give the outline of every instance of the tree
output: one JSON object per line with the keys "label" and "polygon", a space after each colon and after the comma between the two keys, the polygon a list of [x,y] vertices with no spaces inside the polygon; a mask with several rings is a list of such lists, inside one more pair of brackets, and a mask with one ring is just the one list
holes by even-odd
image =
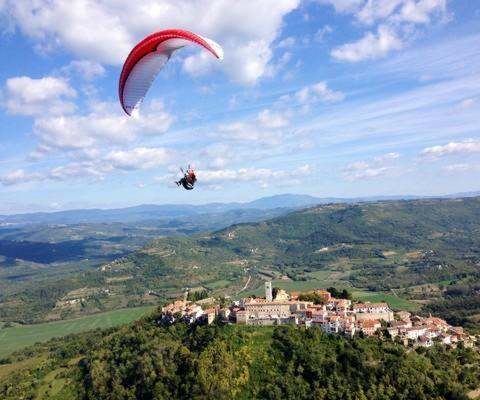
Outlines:
{"label": "tree", "polygon": [[202,398],[207,399],[227,399],[234,398],[249,381],[249,363],[243,363],[239,360],[245,361],[245,357],[246,349],[241,350],[234,355],[228,350],[226,341],[218,339],[210,344],[199,356],[197,361],[196,378],[200,386]]}
{"label": "tree", "polygon": [[300,294],[298,298],[301,301],[310,301],[314,303],[315,304],[325,304],[325,302],[324,298],[314,293],[306,293],[304,294]]}

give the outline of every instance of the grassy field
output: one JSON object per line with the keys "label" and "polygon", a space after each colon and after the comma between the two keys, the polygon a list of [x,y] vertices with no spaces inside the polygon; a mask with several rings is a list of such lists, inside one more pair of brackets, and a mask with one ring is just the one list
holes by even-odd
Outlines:
{"label": "grassy field", "polygon": [[216,280],[218,281],[211,282],[204,285],[206,287],[210,289],[218,289],[223,288],[228,286],[233,283],[232,282],[228,280]]}
{"label": "grassy field", "polygon": [[357,291],[353,291],[352,295],[354,299],[362,301],[379,302],[387,302],[393,310],[418,311],[419,307],[417,304],[411,302],[401,298],[394,296],[395,295],[379,292]]}
{"label": "grassy field", "polygon": [[37,342],[45,342],[52,338],[64,336],[69,334],[83,332],[100,328],[107,328],[124,324],[137,319],[156,307],[138,307],[118,310],[92,315],[76,319],[39,324],[6,328],[0,330],[0,357],[3,357],[15,351],[33,344]]}

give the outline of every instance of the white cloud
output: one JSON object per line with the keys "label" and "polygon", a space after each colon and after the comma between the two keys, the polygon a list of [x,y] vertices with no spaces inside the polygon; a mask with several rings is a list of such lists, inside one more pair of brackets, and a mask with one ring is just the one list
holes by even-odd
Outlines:
{"label": "white cloud", "polygon": [[288,125],[288,120],[286,115],[266,109],[258,113],[255,119],[238,121],[225,124],[221,124],[218,128],[218,134],[225,139],[242,143],[255,142],[253,143],[269,146],[275,146],[282,143],[283,133],[282,129]]}
{"label": "white cloud", "polygon": [[[306,86],[296,92],[293,97],[300,104],[304,105],[319,101],[324,102],[335,102],[342,101],[345,97],[344,93],[330,89],[325,81],[322,81],[312,85]],[[291,98],[287,97],[283,100],[288,100]]]}
{"label": "white cloud", "polygon": [[343,100],[345,96],[342,92],[338,91],[334,91],[330,89],[325,81],[323,81],[313,85],[309,88],[312,94],[322,101],[329,102],[334,102]]}
{"label": "white cloud", "polygon": [[390,22],[407,22],[417,24],[429,24],[433,16],[443,18],[447,11],[447,0],[316,0],[321,4],[328,4],[333,6],[338,13],[353,14],[358,21],[365,24],[370,25],[379,20],[382,21],[388,20]]}
{"label": "white cloud", "polygon": [[373,178],[383,176],[389,176],[399,172],[398,168],[394,167],[373,167],[366,163],[352,163],[343,170],[344,176],[345,179],[350,180],[369,178]]}
{"label": "white cloud", "polygon": [[473,154],[480,154],[480,139],[467,139],[461,142],[451,142],[445,145],[439,145],[426,148],[421,152],[422,156],[435,159],[444,157],[449,156],[459,156]]}
{"label": "white cloud", "polygon": [[256,83],[258,79],[268,72],[268,63],[272,57],[272,52],[268,45],[268,42],[264,40],[260,40],[256,41],[253,41],[246,45],[240,47],[231,53],[231,58],[226,58],[224,62],[228,64],[227,68],[234,77],[237,82],[248,85]]}
{"label": "white cloud", "polygon": [[369,32],[361,39],[355,42],[347,43],[334,49],[331,53],[332,57],[341,61],[356,62],[368,59],[373,59],[383,57],[388,54],[391,50],[397,50],[403,47],[403,43],[397,36],[396,31],[385,25],[380,25],[376,34]]}
{"label": "white cloud", "polygon": [[236,152],[230,147],[223,143],[216,143],[206,147],[201,154],[201,159],[206,159],[206,163],[209,168],[215,169],[219,169],[223,168],[230,163],[236,161],[238,155],[238,151]]}
{"label": "white cloud", "polygon": [[62,208],[62,204],[58,202],[51,202],[48,206],[49,208],[54,210],[58,210]]}
{"label": "white cloud", "polygon": [[60,180],[90,178],[88,177],[102,178],[108,174],[112,174],[122,172],[129,172],[141,170],[148,170],[159,166],[163,166],[170,162],[172,155],[171,151],[162,147],[139,147],[126,150],[113,150],[92,160],[70,163],[64,166],[56,167],[43,174],[43,179]]}
{"label": "white cloud", "polygon": [[81,75],[84,80],[89,81],[101,77],[105,74],[105,69],[100,63],[86,60],[75,60],[71,62],[66,66],[61,69],[68,74],[73,73],[71,72]]}
{"label": "white cloud", "polygon": [[109,174],[123,173],[141,170],[148,170],[156,167],[163,166],[170,162],[173,154],[169,149],[158,147],[146,148],[148,147],[139,147],[127,150],[113,150],[103,155],[97,155],[96,159],[72,162],[65,165],[55,167],[42,171],[31,173],[26,172],[22,169],[6,173],[0,175],[0,183],[6,186],[30,182],[53,181],[66,181],[90,179],[103,179]]}
{"label": "white cloud", "polygon": [[88,161],[81,162],[75,162],[62,166],[55,167],[39,175],[37,181],[50,180],[57,181],[91,179],[91,178],[98,179],[102,179],[104,175],[107,171],[112,171],[112,169],[107,166],[102,166],[100,162]]}
{"label": "white cloud", "polygon": [[405,171],[401,168],[391,163],[400,157],[399,153],[392,152],[380,156],[374,157],[372,162],[358,161],[352,163],[348,165],[342,170],[343,176],[346,180],[352,180],[378,177],[385,176],[396,176]]}
{"label": "white cloud", "polygon": [[7,173],[0,175],[0,183],[6,186],[15,185],[29,182],[37,180],[40,178],[40,174],[36,173],[27,173],[22,169],[18,169],[18,170]]}
{"label": "white cloud", "polygon": [[288,63],[292,60],[293,56],[294,55],[290,52],[285,52],[275,61],[273,65],[270,66],[269,76],[273,76],[277,74],[276,73],[286,67]]}
{"label": "white cloud", "polygon": [[[330,154],[334,157],[345,155],[351,156],[374,151],[387,152],[397,149],[417,148],[419,152],[432,144],[446,143],[450,141],[459,142],[467,138],[478,138],[478,118],[477,105],[468,112],[452,112],[452,107],[464,99],[478,96],[480,88],[480,81],[477,76],[450,79],[406,89],[398,93],[357,101],[353,99],[326,109],[319,115],[294,127],[310,137],[322,137],[316,146],[319,152]],[[388,74],[379,77],[383,82],[386,75],[388,83],[397,75]],[[377,79],[377,70],[373,70],[366,79]],[[457,51],[457,57],[461,58],[464,54],[460,47]],[[430,63],[430,59],[424,56],[424,61]],[[410,76],[416,76],[413,69]],[[442,52],[434,53],[440,56]]]}
{"label": "white cloud", "polygon": [[254,122],[256,121],[239,121],[220,125],[218,128],[218,134],[226,140],[229,141],[235,141],[241,143],[255,143],[258,145],[275,146],[282,143],[282,132],[278,130],[269,130],[263,129]]}
{"label": "white cloud", "polygon": [[162,102],[156,100],[146,104],[139,118],[127,118],[121,112],[117,104],[107,103],[91,103],[89,114],[83,115],[42,116],[34,121],[33,132],[40,142],[37,152],[44,153],[54,149],[61,150],[77,150],[89,148],[102,143],[119,144],[131,142],[140,135],[158,135],[166,132],[173,122],[173,116],[164,110]]}
{"label": "white cloud", "polygon": [[267,168],[247,168],[233,169],[211,170],[201,170],[197,171],[199,183],[204,184],[221,184],[229,181],[238,182],[253,182],[262,187],[270,186],[275,186],[287,184],[293,184],[300,183],[301,179],[307,176],[313,172],[312,167],[307,164],[292,170],[274,170]]}
{"label": "white cloud", "polygon": [[171,154],[166,148],[148,148],[143,147],[130,150],[118,150],[109,152],[104,159],[107,162],[115,169],[128,170],[150,169],[158,166],[167,164],[171,159]]}
{"label": "white cloud", "polygon": [[463,163],[457,163],[459,164],[454,164],[448,165],[442,168],[444,171],[452,173],[457,173],[466,172],[474,168],[473,167],[473,166],[469,164]]}
{"label": "white cloud", "polygon": [[356,16],[358,20],[366,24],[372,24],[378,20],[382,20],[390,16],[393,12],[400,4],[404,3],[404,0],[368,0],[357,12]]}
{"label": "white cloud", "polygon": [[5,103],[4,105],[8,113],[23,115],[53,114],[68,113],[74,111],[76,105],[68,100],[76,97],[76,93],[66,80],[52,77],[47,77],[35,79],[25,76],[9,78],[6,82],[5,93]]}
{"label": "white cloud", "polygon": [[262,127],[269,129],[276,129],[284,127],[288,125],[288,121],[285,116],[279,113],[273,112],[267,109],[265,109],[258,114],[258,121]]}
{"label": "white cloud", "polygon": [[294,47],[296,43],[296,39],[295,38],[290,36],[291,37],[288,37],[279,42],[277,46],[279,48],[290,48]]}
{"label": "white cloud", "polygon": [[318,29],[314,36],[314,38],[315,42],[320,43],[324,42],[327,35],[333,32],[333,28],[329,25],[326,25],[319,29]]}
{"label": "white cloud", "polygon": [[[187,0],[146,0],[134,2],[127,0],[105,0],[101,1],[75,0],[66,1],[60,0],[7,0],[7,10],[12,22],[24,34],[32,39],[41,52],[51,51],[59,47],[65,48],[79,58],[114,65],[121,65],[133,45],[147,35],[163,27],[182,27],[212,38],[219,42],[225,50],[225,59],[223,63],[215,63],[237,82],[252,85],[267,72],[272,55],[271,47],[281,30],[283,17],[296,8],[301,0],[245,0],[234,2],[219,0],[199,0],[194,2]],[[184,69],[192,74],[201,73],[209,70],[214,59],[199,52],[186,58]]]}
{"label": "white cloud", "polygon": [[400,156],[399,154],[395,152],[391,152],[374,158],[375,161],[378,162],[382,163],[387,161],[394,160],[398,159]]}
{"label": "white cloud", "polygon": [[429,24],[431,21],[431,16],[433,15],[441,17],[441,18],[445,16],[447,4],[447,0],[404,0],[404,4],[401,9],[399,15],[393,16],[397,20],[419,24]]}
{"label": "white cloud", "polygon": [[433,19],[438,19],[441,23],[447,19],[447,0],[354,0],[350,1],[344,0],[317,0],[321,3],[334,5],[337,12],[352,14],[359,23],[371,26],[378,23],[375,33],[371,31],[365,33],[361,39],[342,45],[332,50],[331,54],[334,59],[350,62],[355,62],[383,57],[392,51],[400,49],[419,32],[419,27],[431,24]]}

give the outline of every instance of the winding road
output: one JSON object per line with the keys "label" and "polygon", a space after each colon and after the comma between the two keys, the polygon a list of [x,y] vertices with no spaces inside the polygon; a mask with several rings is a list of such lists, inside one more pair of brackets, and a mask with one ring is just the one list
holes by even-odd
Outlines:
{"label": "winding road", "polygon": [[239,291],[238,290],[237,294],[242,292],[246,290],[251,280],[251,274],[250,276],[249,274],[248,279],[246,283],[243,288]]}

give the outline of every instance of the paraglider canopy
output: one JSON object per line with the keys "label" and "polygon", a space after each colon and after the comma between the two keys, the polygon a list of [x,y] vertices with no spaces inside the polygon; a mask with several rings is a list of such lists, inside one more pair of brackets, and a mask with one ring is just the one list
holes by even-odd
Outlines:
{"label": "paraglider canopy", "polygon": [[122,108],[129,115],[133,115],[139,108],[151,85],[163,67],[175,51],[187,45],[193,43],[201,46],[210,52],[219,59],[223,59],[223,51],[220,45],[210,39],[201,36],[191,32],[179,29],[169,29],[160,31],[147,36],[132,49],[123,66],[119,81],[119,97]]}

